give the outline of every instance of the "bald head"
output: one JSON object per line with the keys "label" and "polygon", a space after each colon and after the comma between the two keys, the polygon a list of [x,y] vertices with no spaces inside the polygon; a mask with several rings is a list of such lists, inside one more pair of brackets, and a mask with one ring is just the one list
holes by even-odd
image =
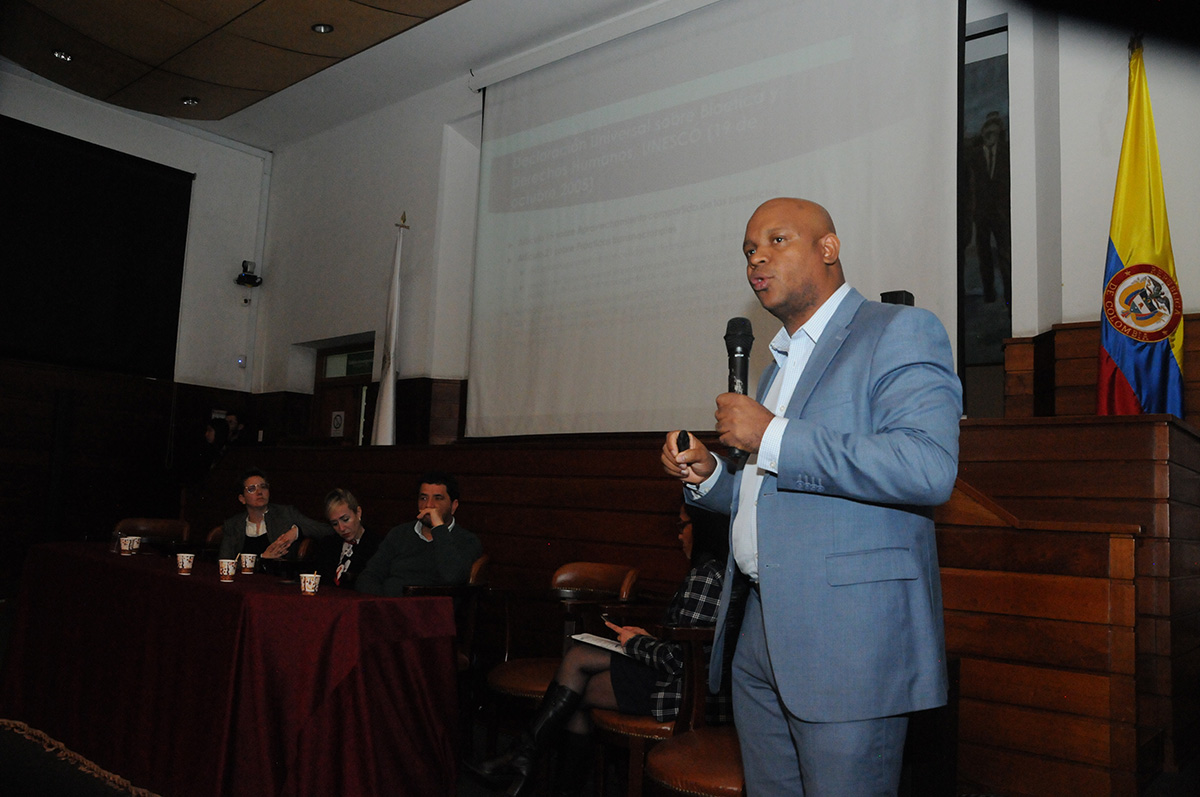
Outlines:
{"label": "bald head", "polygon": [[840,262],[840,244],[830,214],[822,205],[804,199],[783,197],[764,202],[754,213],[747,225],[743,251],[746,257],[748,281],[763,307],[778,318],[792,335],[845,281]]}
{"label": "bald head", "polygon": [[788,213],[794,213],[799,218],[804,218],[812,230],[819,235],[830,233],[837,234],[832,218],[826,208],[815,202],[801,198],[789,197],[779,197],[763,202],[755,212],[777,210]]}

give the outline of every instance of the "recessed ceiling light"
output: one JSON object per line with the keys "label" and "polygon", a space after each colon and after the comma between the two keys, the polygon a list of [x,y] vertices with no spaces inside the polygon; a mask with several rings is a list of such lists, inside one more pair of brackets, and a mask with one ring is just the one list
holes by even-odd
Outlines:
{"label": "recessed ceiling light", "polygon": [[325,34],[333,32],[334,28],[332,25],[324,23],[318,23],[311,26],[311,29],[318,34]]}
{"label": "recessed ceiling light", "polygon": [[55,50],[53,53],[54,57],[65,62],[69,62],[73,60],[73,56],[69,53],[65,51],[61,50]]}
{"label": "recessed ceiling light", "polygon": [[200,104],[200,99],[196,97],[192,96],[185,96],[181,98],[181,103],[186,106],[195,106]]}

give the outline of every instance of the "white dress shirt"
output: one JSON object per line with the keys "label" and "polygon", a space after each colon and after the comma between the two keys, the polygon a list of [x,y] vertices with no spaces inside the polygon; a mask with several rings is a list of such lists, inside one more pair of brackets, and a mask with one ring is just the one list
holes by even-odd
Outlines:
{"label": "white dress shirt", "polygon": [[[809,320],[790,337],[782,327],[769,345],[779,368],[762,404],[775,415],[765,431],[758,452],[749,457],[744,467],[739,496],[739,511],[733,520],[731,551],[740,570],[757,583],[758,577],[757,511],[741,511],[756,505],[763,478],[766,473],[777,474],[781,444],[788,421],[784,415],[799,379],[829,321],[850,290],[849,283],[844,283],[817,309]],[[698,497],[706,494],[717,481],[721,467],[720,463],[713,474],[701,484],[690,487]]]}

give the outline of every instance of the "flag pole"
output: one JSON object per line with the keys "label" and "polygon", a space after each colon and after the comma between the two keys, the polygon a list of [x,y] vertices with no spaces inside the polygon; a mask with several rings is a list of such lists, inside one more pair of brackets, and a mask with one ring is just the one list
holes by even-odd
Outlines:
{"label": "flag pole", "polygon": [[399,306],[402,250],[404,233],[409,227],[406,223],[406,213],[402,213],[401,221],[395,225],[397,229],[392,277],[390,283],[383,341],[383,360],[380,373],[380,386],[376,404],[371,441],[371,445],[395,445],[395,396],[397,329],[399,317]]}

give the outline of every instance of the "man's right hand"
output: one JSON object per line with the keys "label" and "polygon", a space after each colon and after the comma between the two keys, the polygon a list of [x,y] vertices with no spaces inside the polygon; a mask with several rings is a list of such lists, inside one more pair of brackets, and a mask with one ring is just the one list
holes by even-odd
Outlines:
{"label": "man's right hand", "polygon": [[668,433],[662,451],[661,460],[665,473],[686,483],[699,484],[705,481],[716,469],[718,462],[716,458],[694,434],[689,434],[690,447],[682,451],[677,448],[678,429]]}

